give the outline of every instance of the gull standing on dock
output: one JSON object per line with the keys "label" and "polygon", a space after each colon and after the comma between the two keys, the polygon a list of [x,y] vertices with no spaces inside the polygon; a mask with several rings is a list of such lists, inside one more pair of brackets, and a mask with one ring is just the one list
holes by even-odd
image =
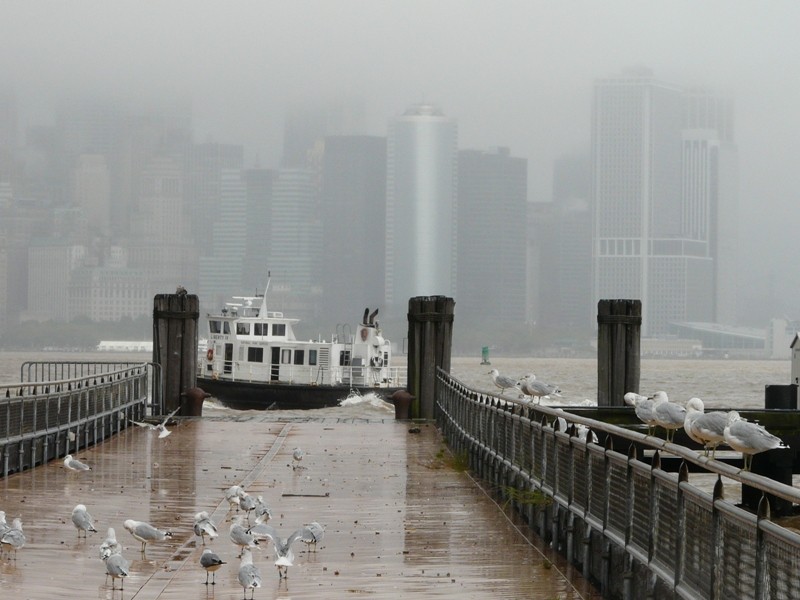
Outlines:
{"label": "gull standing on dock", "polygon": [[168,538],[172,538],[172,533],[168,531],[160,530],[148,523],[129,519],[124,522],[124,528],[130,532],[134,538],[142,543],[141,552],[144,553],[146,548],[146,544],[152,542],[162,541]]}
{"label": "gull standing on dock", "polygon": [[130,564],[121,554],[120,550],[118,550],[108,556],[103,558],[104,564],[105,562],[106,573],[112,577],[112,590],[115,590],[115,580],[120,578],[121,582],[120,590],[124,589],[124,578],[128,576]]}
{"label": "gull standing on dock", "polygon": [[561,390],[555,386],[536,379],[535,373],[528,373],[520,379],[517,383],[523,394],[530,397],[540,403],[542,397],[548,397],[552,395],[556,396],[560,396]]}
{"label": "gull standing on dock", "polygon": [[711,450],[711,458],[715,458],[715,452],[718,445],[724,442],[724,432],[728,419],[727,413],[719,411],[704,413],[704,405],[701,399],[694,397],[687,402],[684,425],[684,430],[690,438],[704,447],[704,455],[708,456]]}
{"label": "gull standing on dock", "polygon": [[64,465],[67,469],[75,471],[81,471],[92,470],[87,464],[83,463],[78,460],[73,458],[72,454],[67,454],[64,459]]}
{"label": "gull standing on dock", "polygon": [[25,545],[26,538],[22,530],[22,523],[20,518],[15,518],[12,523],[12,525],[0,538],[0,545],[4,551],[10,555],[11,548],[14,550],[14,557],[16,560],[17,551]]}
{"label": "gull standing on dock", "polygon": [[101,559],[105,559],[116,553],[121,553],[122,547],[117,541],[114,528],[108,528],[107,536],[101,545],[99,551],[99,555]]}
{"label": "gull standing on dock", "polygon": [[247,548],[242,549],[240,566],[238,573],[238,580],[243,589],[244,598],[246,599],[246,589],[251,588],[251,600],[253,597],[255,588],[261,587],[262,583],[262,579],[259,570],[253,563],[251,551]]}
{"label": "gull standing on dock", "polygon": [[316,550],[318,542],[322,541],[325,531],[323,526],[317,522],[313,522],[308,525],[303,527],[301,530],[301,535],[300,540],[306,544],[310,549],[313,545],[314,552]]}
{"label": "gull standing on dock", "polygon": [[502,394],[507,389],[517,388],[517,380],[511,377],[505,375],[501,375],[497,369],[493,369],[487,373],[491,376],[493,382],[501,391]]}
{"label": "gull standing on dock", "polygon": [[653,398],[654,403],[653,408],[655,421],[656,425],[665,429],[666,433],[665,438],[668,443],[673,441],[675,431],[683,426],[685,420],[686,410],[682,405],[669,401],[667,394],[663,391],[657,391]]}
{"label": "gull standing on dock", "polygon": [[79,538],[82,530],[84,533],[84,537],[86,537],[88,532],[97,532],[97,531],[93,524],[93,520],[91,516],[88,512],[86,506],[82,504],[77,504],[72,511],[71,519],[77,530]]}
{"label": "gull standing on dock", "polygon": [[149,430],[158,432],[158,438],[164,438],[170,435],[171,431],[166,428],[168,421],[180,410],[180,406],[163,419],[163,421],[155,425],[149,423],[130,420],[131,423]]}
{"label": "gull standing on dock", "polygon": [[220,567],[226,563],[220,559],[220,557],[210,549],[205,549],[200,558],[200,563],[206,572],[206,578],[205,585],[209,585],[209,573],[212,573],[212,578],[211,585],[215,585],[215,573]]}
{"label": "gull standing on dock", "polygon": [[[230,527],[229,534],[229,538],[233,544],[241,548],[242,552],[245,549],[256,546],[259,543],[250,530],[244,527],[244,517],[240,515],[235,517]],[[242,555],[240,552],[240,558]]]}
{"label": "gull standing on dock", "polygon": [[258,495],[256,501],[256,506],[254,510],[256,517],[256,524],[259,524],[268,522],[272,515],[270,509],[263,499],[263,495]]}
{"label": "gull standing on dock", "polygon": [[743,470],[750,471],[754,455],[765,451],[780,448],[788,448],[781,439],[770,433],[761,425],[752,423],[741,417],[737,411],[729,411],[728,416],[728,421],[724,431],[725,443],[735,450],[743,454]]}
{"label": "gull standing on dock", "polygon": [[200,536],[202,541],[202,544],[205,545],[205,535],[209,536],[210,540],[212,540],[218,536],[218,532],[216,527],[212,521],[211,521],[209,513],[205,511],[202,511],[195,514],[193,528],[195,535]]}
{"label": "gull standing on dock", "polygon": [[235,508],[238,513],[242,497],[244,497],[246,493],[244,488],[238,485],[233,485],[226,490],[225,494],[225,498],[228,502],[230,508]]}
{"label": "gull standing on dock", "polygon": [[267,537],[272,541],[276,556],[275,564],[278,570],[279,578],[288,578],[288,567],[293,566],[294,556],[291,546],[294,542],[303,537],[304,528],[300,528],[295,531],[287,538],[282,538],[278,533],[276,529],[268,525],[257,525],[249,529],[251,533],[259,537]]}
{"label": "gull standing on dock", "polygon": [[304,451],[298,447],[293,449],[292,460],[292,467],[294,471],[301,468],[300,464],[304,457]]}

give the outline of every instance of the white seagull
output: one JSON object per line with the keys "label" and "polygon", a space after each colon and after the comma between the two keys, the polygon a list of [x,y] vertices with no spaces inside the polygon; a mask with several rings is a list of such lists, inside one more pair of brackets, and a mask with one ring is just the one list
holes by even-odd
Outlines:
{"label": "white seagull", "polygon": [[753,456],[758,453],[778,448],[788,448],[781,439],[770,433],[761,425],[749,422],[740,416],[737,411],[729,411],[728,416],[728,422],[724,430],[725,443],[735,450],[743,454],[743,469],[748,472],[751,468]]}
{"label": "white seagull", "polygon": [[147,543],[162,541],[168,538],[172,538],[172,533],[168,531],[160,530],[146,522],[129,519],[123,523],[125,529],[129,531],[134,538],[142,543],[141,552],[144,553],[146,548]]}
{"label": "white seagull", "polygon": [[686,410],[682,405],[669,401],[667,394],[663,391],[657,391],[653,398],[654,403],[653,408],[656,425],[665,429],[666,433],[665,438],[668,443],[673,441],[675,431],[683,426],[685,420]]}
{"label": "white seagull", "polygon": [[253,563],[251,551],[247,548],[243,548],[242,552],[240,565],[238,573],[238,580],[243,589],[243,593],[246,600],[246,589],[251,588],[251,600],[253,597],[255,588],[261,587],[262,579],[259,570]]}
{"label": "white seagull", "polygon": [[241,500],[246,494],[244,488],[238,485],[234,485],[225,490],[225,497],[229,504],[229,508],[235,508],[237,512],[239,511]]}
{"label": "white seagull", "polygon": [[244,517],[240,515],[235,517],[230,527],[229,533],[229,537],[232,543],[242,549],[242,550],[256,546],[259,543],[252,533],[248,529],[244,527]]}
{"label": "white seagull", "polygon": [[202,544],[205,545],[205,535],[209,536],[210,540],[212,540],[218,536],[218,532],[216,527],[212,521],[211,521],[209,513],[205,511],[202,511],[195,514],[193,528],[195,535],[200,536],[202,541]]}
{"label": "white seagull", "polygon": [[308,525],[303,527],[301,530],[301,535],[300,540],[306,544],[310,548],[313,546],[314,551],[316,551],[317,543],[323,539],[325,530],[323,526],[317,522],[313,522]]}
{"label": "white seagull", "polygon": [[704,447],[704,453],[707,457],[711,450],[711,458],[715,458],[715,452],[718,445],[724,442],[724,430],[727,424],[728,414],[720,411],[704,412],[704,405],[701,399],[694,397],[687,402],[684,429],[690,438]]}
{"label": "white seagull", "polygon": [[292,460],[292,466],[293,470],[301,469],[300,463],[304,457],[304,451],[298,447],[293,449]]}
{"label": "white seagull", "polygon": [[0,545],[4,551],[10,555],[11,548],[14,550],[14,557],[16,560],[17,551],[25,545],[26,538],[22,530],[22,523],[20,518],[15,518],[12,523],[12,525],[0,538]]}
{"label": "white seagull", "polygon": [[653,429],[656,425],[654,409],[654,402],[652,398],[638,394],[634,392],[629,392],[624,395],[624,399],[627,404],[634,407],[636,416],[645,424],[647,425],[648,431],[647,435],[652,435]]}
{"label": "white seagull", "polygon": [[164,438],[170,435],[171,431],[166,428],[168,421],[180,410],[180,406],[163,419],[163,421],[155,425],[149,423],[130,420],[131,423],[147,429],[151,431],[158,431],[158,438]]}
{"label": "white seagull", "polygon": [[121,553],[122,547],[117,541],[114,528],[108,528],[107,536],[101,545],[99,551],[99,555],[101,559],[105,559],[114,554]]}
{"label": "white seagull", "polygon": [[268,538],[272,541],[276,556],[275,564],[278,570],[279,578],[288,578],[288,567],[293,565],[294,555],[291,547],[294,542],[303,537],[304,528],[300,528],[295,531],[287,538],[281,537],[275,529],[268,525],[260,524],[251,528],[250,531],[255,536]]}
{"label": "white seagull", "polygon": [[91,470],[91,468],[86,464],[74,459],[72,455],[69,454],[64,457],[64,465],[67,469],[75,471],[82,471]]}
{"label": "white seagull", "polygon": [[94,526],[92,517],[88,512],[86,506],[82,504],[77,504],[72,511],[71,519],[77,530],[79,538],[82,530],[84,533],[84,537],[86,537],[88,532],[98,532]]}
{"label": "white seagull", "polygon": [[112,577],[112,590],[115,590],[115,579],[121,579],[121,589],[124,589],[124,578],[128,576],[129,572],[130,563],[121,555],[120,550],[116,550],[115,552],[103,558],[104,564],[105,562],[106,573]]}
{"label": "white seagull", "polygon": [[220,567],[226,563],[220,559],[220,557],[210,549],[205,549],[200,558],[200,563],[206,572],[206,578],[205,585],[209,584],[208,577],[209,573],[213,574],[211,584],[215,586],[215,573]]}
{"label": "white seagull", "polygon": [[559,388],[555,386],[536,379],[536,376],[532,373],[528,373],[519,380],[518,384],[523,394],[535,399],[540,403],[542,397],[554,395],[559,396],[561,392]]}
{"label": "white seagull", "polygon": [[487,373],[491,376],[493,382],[501,391],[502,394],[507,389],[517,388],[517,380],[509,376],[501,375],[497,369],[493,369]]}

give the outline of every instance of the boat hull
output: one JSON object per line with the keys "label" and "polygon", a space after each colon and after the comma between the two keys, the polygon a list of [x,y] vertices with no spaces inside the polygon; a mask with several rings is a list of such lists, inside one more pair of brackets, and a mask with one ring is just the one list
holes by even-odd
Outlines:
{"label": "boat hull", "polygon": [[406,388],[398,387],[381,387],[334,385],[320,385],[231,381],[202,377],[197,377],[197,386],[227,407],[239,410],[263,410],[312,409],[338,406],[354,390],[361,394],[374,393],[385,400],[391,402],[389,398],[394,392]]}

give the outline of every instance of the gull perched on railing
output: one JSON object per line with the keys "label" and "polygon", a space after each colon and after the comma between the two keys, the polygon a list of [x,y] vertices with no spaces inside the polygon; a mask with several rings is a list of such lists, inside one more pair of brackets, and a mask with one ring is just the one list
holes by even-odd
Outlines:
{"label": "gull perched on railing", "polygon": [[684,430],[691,439],[703,446],[705,457],[711,452],[711,458],[714,458],[717,446],[724,442],[724,432],[728,419],[728,413],[719,411],[704,412],[704,405],[701,399],[694,397],[687,402]]}
{"label": "gull perched on railing", "polygon": [[524,395],[534,398],[540,403],[542,397],[556,396],[560,396],[561,390],[555,386],[536,379],[535,373],[528,373],[516,383]]}
{"label": "gull perched on railing", "polygon": [[656,423],[654,409],[654,403],[653,398],[638,394],[634,392],[629,392],[624,395],[624,399],[627,404],[634,407],[635,413],[637,417],[642,422],[647,425],[647,435],[652,435]]}
{"label": "gull perched on railing", "polygon": [[779,448],[788,448],[781,439],[770,433],[761,425],[752,423],[741,417],[737,411],[729,411],[728,416],[728,421],[724,431],[725,443],[735,450],[743,454],[743,469],[748,472],[751,468],[753,456],[758,453]]}
{"label": "gull perched on railing", "polygon": [[493,369],[487,373],[491,376],[493,382],[501,391],[501,393],[504,393],[506,389],[513,389],[518,387],[517,380],[513,378],[505,375],[501,375],[497,369]]}
{"label": "gull perched on railing", "polygon": [[653,407],[655,424],[665,429],[666,433],[665,437],[668,442],[673,441],[675,431],[683,426],[685,419],[686,409],[679,404],[669,401],[667,394],[663,391],[659,391],[654,394],[653,400],[654,402]]}

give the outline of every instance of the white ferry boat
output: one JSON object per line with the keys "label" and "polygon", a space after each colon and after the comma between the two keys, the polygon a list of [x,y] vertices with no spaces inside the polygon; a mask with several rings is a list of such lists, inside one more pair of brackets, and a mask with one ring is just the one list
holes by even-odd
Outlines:
{"label": "white ferry boat", "polygon": [[301,408],[314,408],[337,405],[353,391],[361,393],[374,392],[386,397],[405,386],[405,369],[392,366],[392,349],[390,341],[384,338],[376,320],[377,310],[371,313],[366,309],[361,323],[353,330],[348,326],[339,326],[329,340],[306,341],[296,339],[293,327],[300,319],[287,317],[282,312],[268,311],[266,290],[264,295],[235,297],[216,314],[207,314],[207,346],[198,358],[199,370],[197,385],[227,406],[238,409]]}

